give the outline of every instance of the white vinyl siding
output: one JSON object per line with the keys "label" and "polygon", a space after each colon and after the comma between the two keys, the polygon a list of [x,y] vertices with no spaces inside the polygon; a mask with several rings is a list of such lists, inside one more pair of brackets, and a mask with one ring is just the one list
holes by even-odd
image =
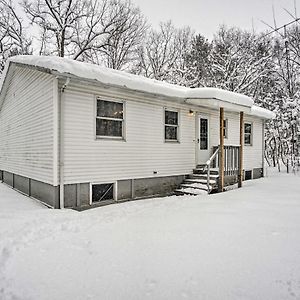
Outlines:
{"label": "white vinyl siding", "polygon": [[9,84],[6,96],[0,114],[0,169],[47,183],[52,184],[54,180],[53,171],[53,86],[55,78],[48,74],[33,70],[17,67]]}
{"label": "white vinyl siding", "polygon": [[[85,182],[105,183],[121,179],[167,176],[187,174],[195,167],[195,124],[194,117],[189,116],[188,109],[180,111],[181,115],[180,121],[181,131],[181,143],[165,143],[163,126],[164,122],[164,105],[155,104],[132,101],[128,95],[122,95],[121,99],[125,100],[126,110],[126,141],[99,139],[94,139],[94,103],[95,95],[82,87],[82,92],[72,90],[72,86],[65,91],[66,95],[64,125],[65,130],[64,139],[65,158],[64,171],[66,183]],[[95,94],[99,96],[99,90]]]}

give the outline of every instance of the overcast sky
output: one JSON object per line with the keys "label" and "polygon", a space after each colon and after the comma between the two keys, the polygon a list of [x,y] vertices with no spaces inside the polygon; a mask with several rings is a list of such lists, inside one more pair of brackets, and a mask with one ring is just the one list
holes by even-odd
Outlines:
{"label": "overcast sky", "polygon": [[[270,29],[260,21],[262,20],[273,26],[273,19],[272,6],[274,6],[275,13],[278,27],[292,20],[292,18],[283,10],[285,8],[294,13],[294,0],[132,0],[141,10],[151,24],[155,27],[162,21],[172,20],[177,27],[188,25],[192,27],[195,31],[211,39],[220,24],[225,24],[229,26],[236,26],[245,29],[252,30],[253,26],[256,31],[264,31]],[[296,0],[298,10],[300,16],[300,0]]]}

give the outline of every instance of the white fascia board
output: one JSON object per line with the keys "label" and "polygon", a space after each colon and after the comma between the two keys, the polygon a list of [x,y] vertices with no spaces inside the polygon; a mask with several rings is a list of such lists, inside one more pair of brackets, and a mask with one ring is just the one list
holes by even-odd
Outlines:
{"label": "white fascia board", "polygon": [[224,101],[219,99],[211,98],[199,99],[201,98],[195,98],[191,99],[186,99],[184,103],[191,104],[194,106],[205,107],[217,110],[222,107],[227,110],[232,111],[240,112],[242,111],[246,113],[250,113],[251,111],[251,107],[246,106],[233,103]]}
{"label": "white fascia board", "polygon": [[218,100],[247,107],[251,107],[254,103],[253,99],[245,95],[226,90],[215,88],[207,87],[202,88],[188,89],[187,94],[188,94],[187,98],[202,99],[218,99]]}
{"label": "white fascia board", "polygon": [[254,104],[251,108],[250,115],[265,119],[273,119],[277,116],[276,115],[275,113],[271,111],[255,105]]}

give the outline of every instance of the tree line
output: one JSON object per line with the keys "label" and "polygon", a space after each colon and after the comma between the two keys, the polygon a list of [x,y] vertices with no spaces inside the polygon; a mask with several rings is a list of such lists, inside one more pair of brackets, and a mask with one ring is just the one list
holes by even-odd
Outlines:
{"label": "tree line", "polygon": [[265,143],[265,158],[269,164],[280,167],[282,163],[289,169],[298,167],[300,151],[300,25],[296,15],[290,14],[293,20],[289,26],[276,30],[271,34],[263,32],[259,33],[220,26],[213,38],[209,40],[189,27],[176,28],[171,21],[160,24],[159,28],[151,28],[139,8],[128,0],[24,0],[16,6],[11,0],[0,0],[0,74],[8,57],[18,54],[54,55],[97,64],[188,87],[216,87],[248,95],[260,106],[276,112],[276,118],[266,124]]}

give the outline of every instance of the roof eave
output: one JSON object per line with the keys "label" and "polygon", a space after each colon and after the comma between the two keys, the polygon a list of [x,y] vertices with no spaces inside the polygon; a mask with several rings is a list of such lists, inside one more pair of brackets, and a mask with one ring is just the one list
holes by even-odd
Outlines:
{"label": "roof eave", "polygon": [[224,99],[220,99],[213,97],[211,98],[186,98],[185,103],[195,105],[201,107],[207,107],[211,109],[216,109],[216,110],[222,107],[230,111],[250,113],[251,111],[251,107],[246,105],[238,104],[229,102]]}

